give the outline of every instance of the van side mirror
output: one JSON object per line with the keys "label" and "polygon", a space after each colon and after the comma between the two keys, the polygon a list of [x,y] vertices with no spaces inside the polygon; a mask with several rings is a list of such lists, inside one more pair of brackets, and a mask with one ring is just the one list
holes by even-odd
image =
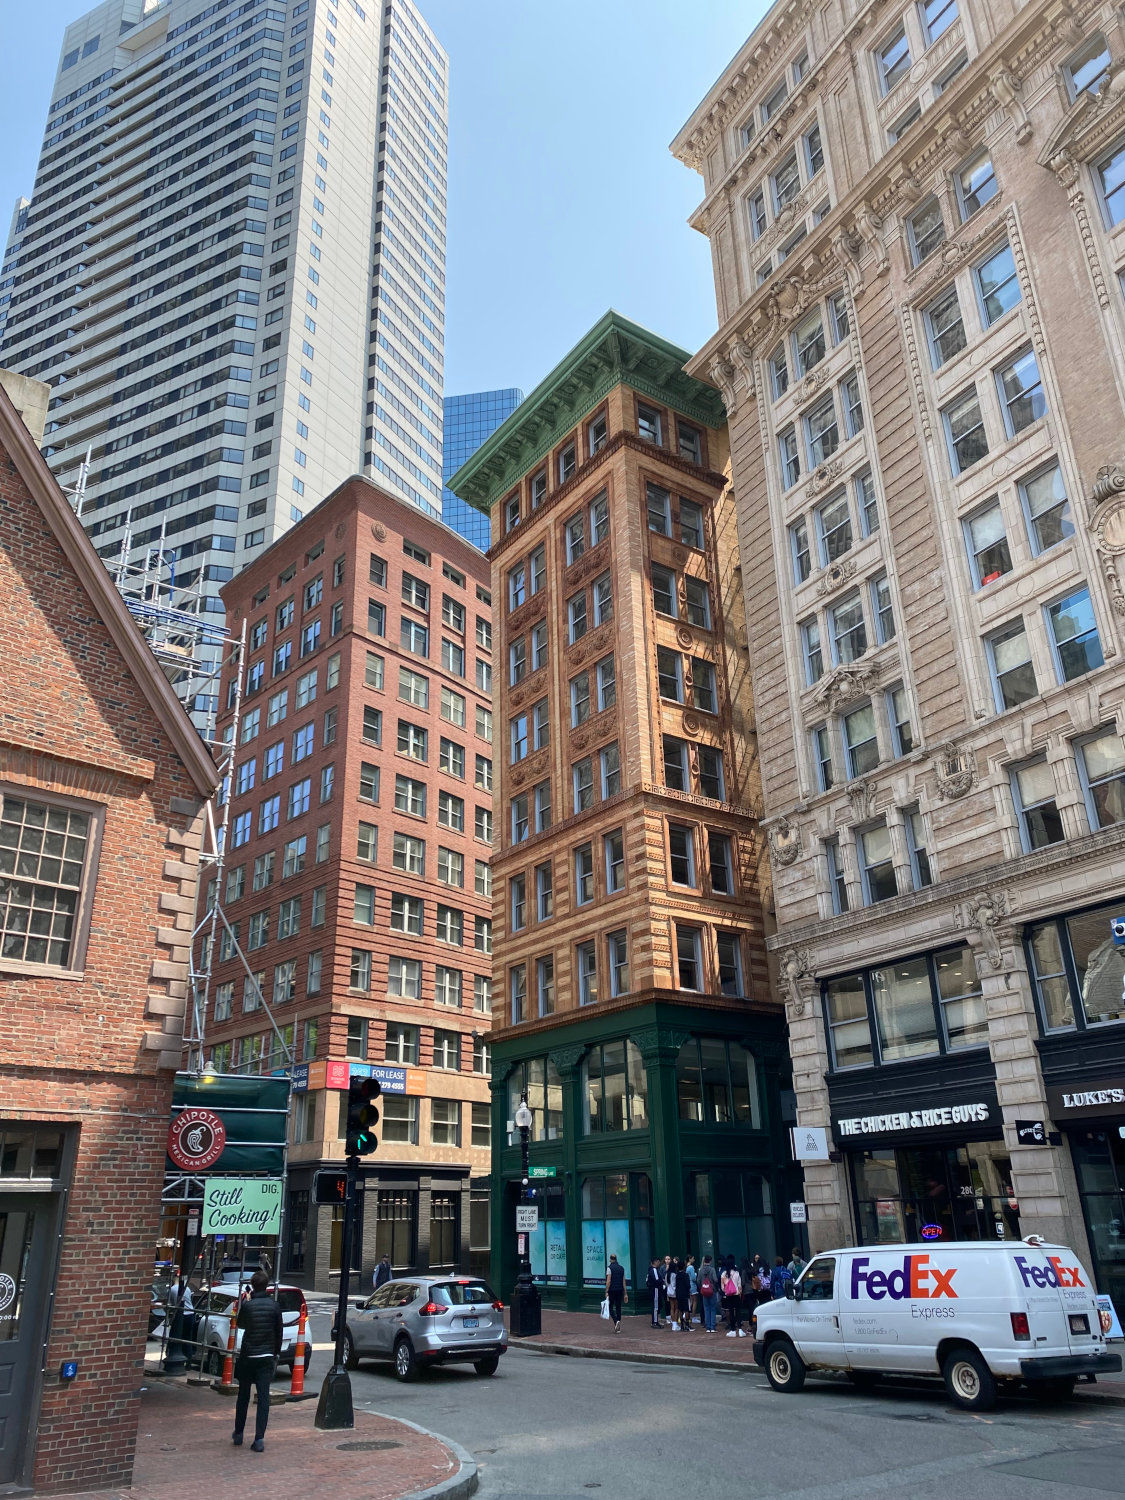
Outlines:
{"label": "van side mirror", "polygon": [[786,1281],[784,1286],[785,1296],[787,1300],[801,1300],[802,1296],[802,1291],[793,1281]]}

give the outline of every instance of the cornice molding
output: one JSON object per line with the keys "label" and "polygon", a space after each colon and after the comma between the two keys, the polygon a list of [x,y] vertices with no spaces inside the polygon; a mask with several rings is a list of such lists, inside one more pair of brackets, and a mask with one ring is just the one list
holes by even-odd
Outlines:
{"label": "cornice molding", "polygon": [[623,384],[705,426],[716,429],[724,424],[722,405],[709,385],[684,372],[690,354],[611,310],[597,324],[448,481],[450,489],[469,504],[486,513],[586,417],[617,386]]}

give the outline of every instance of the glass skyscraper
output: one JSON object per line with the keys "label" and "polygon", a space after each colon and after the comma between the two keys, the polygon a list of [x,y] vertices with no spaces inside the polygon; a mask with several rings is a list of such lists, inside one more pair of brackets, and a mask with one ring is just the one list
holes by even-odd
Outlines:
{"label": "glass skyscraper", "polygon": [[523,391],[513,388],[446,397],[444,403],[442,521],[484,552],[490,546],[490,525],[488,516],[471,507],[450,491],[446,482],[519,405],[523,398]]}

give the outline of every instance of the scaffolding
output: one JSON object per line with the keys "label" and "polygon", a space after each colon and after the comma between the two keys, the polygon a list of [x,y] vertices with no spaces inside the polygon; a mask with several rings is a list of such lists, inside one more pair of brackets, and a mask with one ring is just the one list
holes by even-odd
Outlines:
{"label": "scaffolding", "polygon": [[[164,522],[156,539],[136,549],[130,510],[115,563],[107,564],[117,589],[205,743],[212,751],[220,772],[219,788],[207,805],[198,883],[197,916],[192,935],[189,984],[190,1004],[185,1039],[187,1072],[204,1071],[206,1027],[217,941],[222,936],[240,962],[257,1005],[267,1015],[278,1045],[270,1050],[289,1072],[294,1055],[254,974],[224,909],[228,818],[236,767],[245,683],[246,623],[235,640],[221,617],[209,618],[211,597],[204,592],[202,568],[186,585],[177,574],[177,549],[168,545]],[[89,448],[72,485],[64,489],[81,521],[91,457]],[[220,740],[216,729],[221,681],[226,668],[233,669],[228,702],[234,713]],[[253,1060],[236,1071],[250,1072]]]}

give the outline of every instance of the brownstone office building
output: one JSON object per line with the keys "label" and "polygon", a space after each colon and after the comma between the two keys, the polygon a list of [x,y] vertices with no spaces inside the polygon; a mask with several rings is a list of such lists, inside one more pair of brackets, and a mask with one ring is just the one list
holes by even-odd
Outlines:
{"label": "brownstone office building", "polygon": [[358,477],[347,481],[225,587],[223,596],[233,632],[246,623],[248,650],[241,716],[235,731],[233,683],[224,682],[219,731],[237,735],[222,900],[252,974],[220,933],[207,1026],[207,1057],[215,1072],[265,1072],[285,1067],[284,1052],[262,1004],[267,1001],[295,1063],[284,1269],[307,1285],[326,1289],[339,1268],[340,1210],[311,1201],[315,1168],[343,1159],[343,1102],[349,1070],[375,1068],[383,1083],[378,1153],[370,1158],[355,1266],[367,1271],[385,1251],[397,1269],[469,1269],[487,1258],[488,1224],[492,788],[491,611],[486,560],[442,523]]}
{"label": "brownstone office building", "polygon": [[690,367],[720,387],[728,410],[778,922],[775,947],[784,977],[801,1125],[825,1128],[834,1159],[805,1163],[813,1244],[1044,1234],[1075,1246],[1124,1309],[1125,949],[1114,945],[1110,918],[1125,914],[1125,632],[1122,404],[1125,399],[1125,31],[1113,5],[929,0],[917,5],[810,2],[772,8],[679,135],[672,149],[703,176],[705,198],[693,221],[712,241],[720,329]]}
{"label": "brownstone office building", "polygon": [[530,1151],[540,1215],[531,1247],[532,1270],[549,1296],[574,1308],[603,1295],[607,1255],[616,1252],[633,1286],[643,1282],[651,1254],[789,1250],[792,1181],[780,1108],[784,1063],[780,1007],[770,994],[764,940],[758,770],[725,428],[717,393],[682,372],[685,352],[612,312],[599,322],[449,482],[454,492],[491,515],[496,637],[497,835],[493,866],[496,951],[493,1111],[493,1266],[499,1288],[516,1277],[514,1217],[521,1163],[513,1117],[525,1091],[534,1117]]}

